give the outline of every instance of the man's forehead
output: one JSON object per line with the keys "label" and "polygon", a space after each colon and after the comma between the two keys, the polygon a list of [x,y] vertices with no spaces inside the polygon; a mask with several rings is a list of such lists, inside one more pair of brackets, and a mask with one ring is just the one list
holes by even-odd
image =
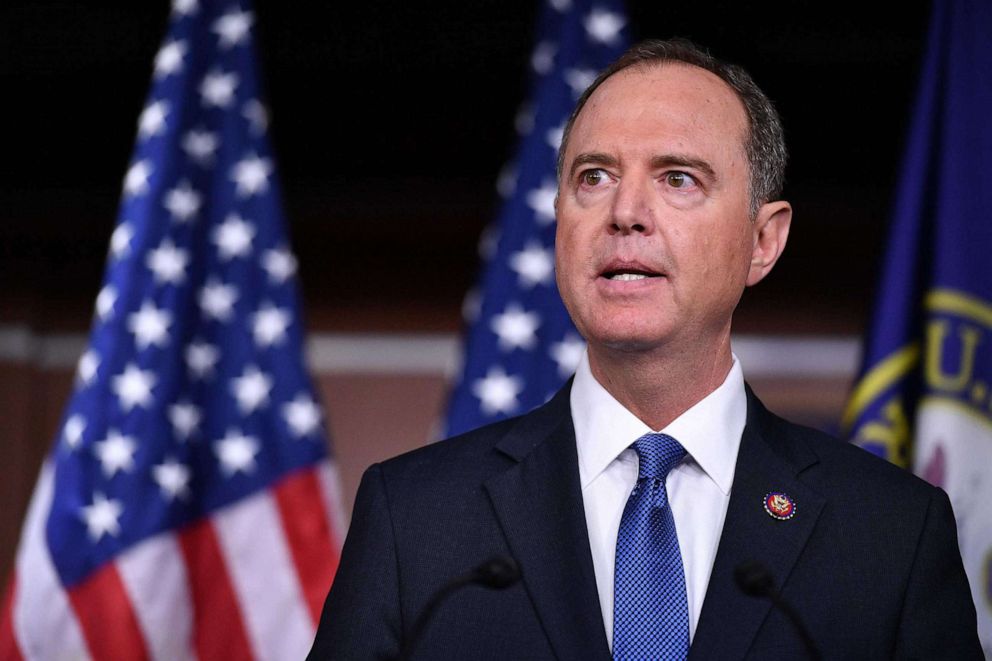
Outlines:
{"label": "man's forehead", "polygon": [[582,134],[596,134],[599,122],[610,120],[632,126],[661,118],[693,124],[704,130],[716,130],[721,127],[726,127],[743,140],[747,132],[747,115],[743,103],[733,89],[715,74],[697,66],[680,62],[647,62],[636,64],[620,71],[604,81],[591,95],[577,117],[573,129],[577,137]]}

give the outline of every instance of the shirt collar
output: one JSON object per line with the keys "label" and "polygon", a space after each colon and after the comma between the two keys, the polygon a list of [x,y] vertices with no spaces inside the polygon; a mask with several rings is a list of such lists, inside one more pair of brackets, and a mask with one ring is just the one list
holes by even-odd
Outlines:
{"label": "shirt collar", "polygon": [[594,378],[588,363],[588,356],[584,354],[577,369],[570,396],[571,409],[576,438],[580,480],[583,489],[640,436],[655,431],[667,434],[679,441],[693,461],[709,476],[725,495],[729,495],[742,433],[745,425],[747,405],[743,376],[738,359],[734,355],[731,369],[721,385],[661,430],[652,430],[619,402]]}

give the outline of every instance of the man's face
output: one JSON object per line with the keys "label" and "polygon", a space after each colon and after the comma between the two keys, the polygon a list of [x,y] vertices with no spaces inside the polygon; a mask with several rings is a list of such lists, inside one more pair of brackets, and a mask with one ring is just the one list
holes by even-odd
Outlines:
{"label": "man's face", "polygon": [[662,347],[702,346],[728,335],[732,313],[746,284],[753,284],[764,274],[749,277],[756,234],[749,216],[748,180],[749,170],[743,147],[747,121],[742,103],[723,81],[701,68],[678,64],[635,66],[611,76],[592,94],[573,126],[565,154],[557,204],[556,266],[558,286],[569,313],[591,347],[602,346],[628,351],[644,351]]}

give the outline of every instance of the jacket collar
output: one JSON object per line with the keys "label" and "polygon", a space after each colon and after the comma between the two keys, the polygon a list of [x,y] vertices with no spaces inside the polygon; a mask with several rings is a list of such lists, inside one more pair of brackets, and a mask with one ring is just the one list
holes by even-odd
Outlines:
{"label": "jacket collar", "polygon": [[556,656],[560,659],[611,659],[600,610],[578,475],[578,463],[569,404],[570,381],[549,403],[521,419],[497,445],[497,450],[516,460],[512,467],[487,481],[485,486],[512,553],[520,567],[523,582]]}
{"label": "jacket collar", "polygon": [[[484,483],[512,553],[521,568],[523,582],[558,659],[611,659],[600,610],[579,481],[578,462],[569,403],[570,381],[551,401],[519,420],[494,448],[517,462],[512,467]],[[771,573],[779,587],[785,583],[816,524],[826,499],[799,480],[799,475],[819,462],[816,454],[793,428],[766,410],[748,386],[748,414],[738,456],[729,506],[706,596],[690,652],[690,659],[743,658],[770,609],[770,602],[743,595],[733,579],[734,568],[746,561],[759,560]],[[764,509],[764,499],[772,492],[786,493],[796,505],[795,517],[776,521]]]}
{"label": "jacket collar", "polygon": [[[817,456],[802,436],[795,433],[795,428],[767,411],[748,387],[748,421],[742,437],[728,510],[709,584],[689,657],[690,659],[743,658],[770,609],[770,601],[747,596],[737,587],[733,576],[735,568],[746,561],[758,561],[769,570],[778,588],[784,585],[814,529],[826,499],[798,479],[818,462]],[[785,493],[795,505],[795,515],[787,520],[776,520],[765,510],[764,503],[768,493]]]}

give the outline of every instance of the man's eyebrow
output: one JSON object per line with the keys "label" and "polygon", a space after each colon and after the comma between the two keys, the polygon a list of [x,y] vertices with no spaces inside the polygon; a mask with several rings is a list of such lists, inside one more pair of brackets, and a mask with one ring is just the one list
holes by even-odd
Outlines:
{"label": "man's eyebrow", "polygon": [[595,164],[610,167],[614,167],[618,165],[617,159],[607,154],[598,152],[592,152],[579,154],[573,161],[569,171],[569,179],[573,176],[578,168],[587,164]]}
{"label": "man's eyebrow", "polygon": [[711,178],[716,179],[716,173],[710,164],[704,160],[680,154],[666,154],[653,157],[651,160],[651,164],[654,169],[673,167],[691,168],[702,172]]}

